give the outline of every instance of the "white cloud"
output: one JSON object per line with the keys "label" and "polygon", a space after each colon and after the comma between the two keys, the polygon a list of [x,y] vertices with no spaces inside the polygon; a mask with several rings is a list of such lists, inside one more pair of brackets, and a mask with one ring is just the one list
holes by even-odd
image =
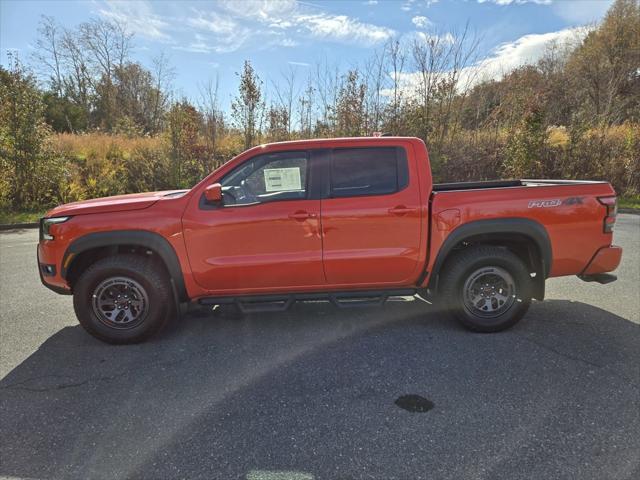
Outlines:
{"label": "white cloud", "polygon": [[[249,12],[245,12],[243,16],[234,11],[209,11],[193,10],[195,16],[187,19],[186,23],[199,31],[204,31],[208,34],[207,42],[201,41],[196,32],[196,41],[181,49],[188,51],[206,53],[212,52],[223,53],[235,51],[247,45],[252,38],[259,38],[260,42],[257,48],[282,47],[292,47],[297,45],[296,41],[285,35],[284,29],[289,28],[274,17],[270,19],[268,7],[279,4],[277,3],[266,5],[267,10],[260,8],[259,1],[244,5],[254,8]],[[236,3],[231,7],[236,9]],[[262,27],[263,22],[268,24]],[[271,9],[276,13],[280,11]]]}
{"label": "white cloud", "polygon": [[196,17],[188,18],[187,22],[190,26],[217,34],[222,34],[226,35],[231,34],[240,26],[237,23],[227,16],[223,16],[215,12],[204,12],[196,11],[197,15]]}
{"label": "white cloud", "polygon": [[216,3],[225,10],[239,17],[252,18],[262,21],[264,23],[268,23],[275,19],[284,19],[289,15],[295,12],[299,9],[299,3],[295,0],[245,0],[241,1],[235,0],[222,0]]}
{"label": "white cloud", "polygon": [[352,42],[368,45],[384,42],[390,38],[395,34],[394,30],[388,28],[360,22],[344,15],[313,14],[309,15],[298,15],[296,18],[297,25],[309,31],[313,36],[335,41]]}
{"label": "white cloud", "polygon": [[[385,41],[394,35],[395,31],[389,28],[362,22],[346,15],[329,14],[310,7],[295,0],[222,0],[214,5],[218,8],[206,12],[196,11],[196,17],[186,20],[190,26],[214,34],[214,40],[219,40],[223,45],[221,51],[229,51],[242,47],[244,42],[252,38],[260,39],[260,47],[292,47],[298,45],[299,37],[309,36],[335,42],[354,43],[368,46]],[[191,46],[194,50],[212,50],[212,47],[206,46],[199,42],[194,42]]]}
{"label": "white cloud", "polygon": [[297,41],[281,32],[268,32],[267,34],[270,38],[262,47],[286,47],[288,48],[298,46],[299,44]]}
{"label": "white cloud", "polygon": [[430,26],[433,22],[430,21],[427,17],[418,15],[420,16],[414,16],[411,21],[418,28],[424,28]]}
{"label": "white cloud", "polygon": [[238,28],[233,35],[215,35],[218,31],[213,31],[213,36],[194,33],[194,40],[186,45],[174,46],[173,49],[195,53],[203,53],[207,54],[214,53],[229,53],[237,50],[244,45],[249,37],[249,33],[247,30]]}
{"label": "white cloud", "polygon": [[570,28],[542,34],[531,34],[521,37],[515,41],[503,44],[495,48],[487,59],[480,62],[477,66],[481,78],[496,79],[523,65],[536,63],[542,57],[551,42],[555,42],[559,44],[576,43],[584,38],[588,30],[583,28]]}
{"label": "white cloud", "polygon": [[390,28],[363,22],[353,17],[325,12],[312,5],[294,0],[222,0],[208,4],[198,4],[198,8],[187,10],[182,18],[165,18],[153,12],[153,4],[148,0],[133,1],[117,0],[104,0],[100,5],[99,13],[103,17],[123,23],[130,32],[153,40],[176,44],[169,33],[187,35],[187,39],[172,48],[198,53],[231,52],[247,46],[250,42],[258,48],[291,47],[298,45],[301,38],[320,38],[326,41],[369,46],[384,42],[397,33]]}
{"label": "white cloud", "polygon": [[219,5],[236,19],[250,20],[256,22],[271,30],[278,30],[301,34],[309,34],[314,37],[332,41],[370,45],[382,42],[393,36],[396,32],[389,28],[359,21],[358,19],[343,15],[332,14],[310,10],[307,6],[295,0],[248,0],[244,1],[224,0]]}
{"label": "white cloud", "polygon": [[[195,41],[185,46],[176,47],[177,49],[197,53],[226,53],[235,51],[242,47],[250,37],[252,32],[247,28],[239,24],[231,18],[213,11],[204,12],[197,10],[193,10],[196,16],[188,18],[185,23],[197,30],[194,35]],[[204,36],[201,32],[207,33]]]}
{"label": "white cloud", "polygon": [[[541,34],[532,34],[523,36],[512,42],[503,44],[495,48],[486,59],[480,61],[473,65],[463,68],[460,73],[459,86],[470,87],[482,81],[491,80],[497,80],[517,68],[527,64],[532,64],[541,59],[549,45],[553,42],[561,45],[565,44],[574,45],[583,39],[588,32],[587,28],[569,28],[563,30]],[[399,82],[409,97],[413,95],[420,84],[421,76],[419,72],[408,72],[400,75]],[[383,91],[382,95],[390,95],[392,91]],[[417,32],[418,36],[422,35],[429,36],[425,32]],[[442,72],[443,76],[449,72]]]}
{"label": "white cloud", "polygon": [[100,15],[104,17],[118,22],[124,25],[127,30],[131,33],[155,40],[166,41],[172,40],[170,36],[166,31],[169,27],[169,23],[153,12],[151,3],[145,0],[139,1],[126,1],[106,0],[105,7],[99,10]]}
{"label": "white cloud", "polygon": [[415,2],[415,0],[405,0],[405,1],[401,6],[401,10],[406,11],[411,11]]}
{"label": "white cloud", "polygon": [[311,65],[310,63],[293,61],[288,61],[287,63],[294,66],[306,67],[310,67]]}

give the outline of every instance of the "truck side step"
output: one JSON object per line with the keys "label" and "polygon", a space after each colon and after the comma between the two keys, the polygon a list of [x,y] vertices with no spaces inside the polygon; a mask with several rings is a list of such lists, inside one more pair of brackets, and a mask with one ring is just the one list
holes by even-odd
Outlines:
{"label": "truck side step", "polygon": [[236,304],[242,313],[273,312],[287,311],[293,304],[299,301],[328,301],[338,308],[381,306],[391,297],[408,296],[413,296],[417,293],[417,289],[398,289],[393,290],[346,291],[340,292],[298,293],[248,296],[203,297],[198,300],[199,305],[213,305]]}
{"label": "truck side step", "polygon": [[386,292],[368,292],[355,296],[349,292],[341,292],[328,295],[330,302],[335,306],[339,308],[359,307],[376,306],[381,306],[385,303],[389,296]]}

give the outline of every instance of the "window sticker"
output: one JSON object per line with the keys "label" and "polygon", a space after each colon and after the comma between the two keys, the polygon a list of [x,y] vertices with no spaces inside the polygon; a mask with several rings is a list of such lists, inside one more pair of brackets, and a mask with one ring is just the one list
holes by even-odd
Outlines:
{"label": "window sticker", "polygon": [[301,183],[300,167],[289,167],[287,168],[280,168],[264,169],[265,188],[267,192],[297,190],[302,190]]}

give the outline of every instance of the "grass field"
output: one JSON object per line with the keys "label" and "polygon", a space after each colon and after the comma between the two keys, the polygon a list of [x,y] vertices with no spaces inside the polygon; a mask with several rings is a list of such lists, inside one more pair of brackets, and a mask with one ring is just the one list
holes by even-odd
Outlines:
{"label": "grass field", "polygon": [[619,201],[618,204],[619,208],[624,208],[640,210],[640,195],[634,195],[636,196],[619,197]]}
{"label": "grass field", "polygon": [[0,210],[0,224],[11,224],[30,223],[37,222],[44,214],[46,210],[39,211],[19,212]]}

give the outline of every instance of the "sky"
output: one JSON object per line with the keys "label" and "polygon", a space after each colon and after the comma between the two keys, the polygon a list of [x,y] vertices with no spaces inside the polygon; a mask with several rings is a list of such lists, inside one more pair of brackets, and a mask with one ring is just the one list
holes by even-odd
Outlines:
{"label": "sky", "polygon": [[[297,78],[304,79],[318,61],[345,68],[362,64],[392,37],[408,43],[419,35],[456,35],[467,25],[480,40],[479,52],[485,77],[496,77],[520,65],[537,60],[550,40],[566,41],[576,35],[576,27],[600,21],[613,0],[281,0],[227,0],[191,1],[111,0],[63,1],[0,0],[0,64],[7,66],[7,52],[17,52],[22,61],[29,63],[33,55],[40,15],[53,16],[62,26],[71,28],[93,17],[121,21],[134,36],[133,58],[147,66],[161,53],[167,55],[174,70],[174,96],[197,100],[204,84],[219,77],[221,104],[226,108],[237,87],[237,73],[246,59],[250,60],[268,88],[293,69]],[[411,71],[410,62],[405,70]]]}

